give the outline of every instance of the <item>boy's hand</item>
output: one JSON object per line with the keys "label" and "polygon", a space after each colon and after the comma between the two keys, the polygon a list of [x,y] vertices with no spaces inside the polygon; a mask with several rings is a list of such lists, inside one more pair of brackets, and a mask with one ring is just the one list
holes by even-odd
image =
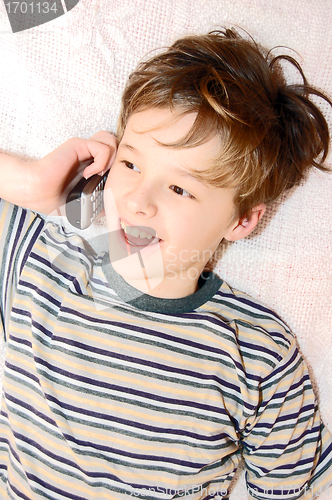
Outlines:
{"label": "boy's hand", "polygon": [[[113,135],[104,131],[96,133],[91,139],[74,138],[70,139],[46,156],[39,160],[27,163],[20,160],[3,155],[0,158],[0,170],[4,183],[0,190],[0,196],[13,203],[47,215],[53,213],[65,204],[67,195],[82,176],[89,177],[94,174],[104,172],[109,169],[116,156],[117,140]],[[85,163],[90,160],[94,160],[92,164],[87,167]]]}
{"label": "boy's hand", "polygon": [[94,162],[83,170],[83,176],[86,178],[90,177],[95,174],[99,174],[101,175],[107,171],[111,166],[114,161],[117,149],[117,140],[115,136],[106,131],[99,131],[90,138],[90,139],[106,145],[110,147],[111,153],[111,157],[108,164],[107,168],[101,169],[102,165],[99,157],[97,162],[95,157]]}

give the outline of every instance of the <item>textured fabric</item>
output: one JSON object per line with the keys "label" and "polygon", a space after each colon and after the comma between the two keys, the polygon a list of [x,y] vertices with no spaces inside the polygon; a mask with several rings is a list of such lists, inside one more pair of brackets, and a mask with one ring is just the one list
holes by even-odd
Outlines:
{"label": "textured fabric", "polygon": [[[332,482],[332,438],[321,421],[306,367],[298,351],[294,337],[280,319],[269,309],[240,292],[232,290],[219,279],[206,279],[199,295],[202,303],[194,309],[189,306],[194,297],[181,299],[186,312],[171,314],[173,300],[169,300],[169,312],[158,312],[160,299],[141,300],[139,309],[123,301],[103,273],[103,267],[111,278],[110,264],[87,250],[84,240],[51,223],[46,223],[24,210],[1,201],[0,222],[1,240],[1,295],[2,325],[8,344],[0,424],[0,498],[42,500],[63,498],[92,500],[97,495],[105,500],[122,499],[134,496],[147,500],[172,498],[176,495],[193,500],[225,497],[243,451],[247,469],[247,481],[250,499],[309,498]],[[122,284],[120,293],[127,291]]]}
{"label": "textured fabric", "polygon": [[[326,0],[308,1],[238,0],[80,0],[77,6],[66,15],[54,21],[11,36],[4,3],[0,1],[0,119],[1,123],[0,150],[28,159],[40,158],[72,136],[89,136],[103,128],[115,132],[122,90],[129,73],[146,53],[160,46],[164,47],[178,37],[191,32],[204,32],[222,26],[241,26],[266,47],[285,46],[296,50],[278,49],[298,58],[310,82],[332,95],[332,1]],[[332,242],[331,218],[332,208],[332,176],[313,172],[305,183],[282,198],[270,207],[256,231],[249,238],[221,248],[215,271],[233,286],[268,304],[286,321],[296,336],[301,350],[310,368],[324,421],[332,430],[332,304],[332,262],[331,258]],[[235,500],[242,500],[247,496],[241,480],[230,497]],[[323,105],[330,124],[332,120],[332,113]],[[87,236],[93,238],[98,228],[94,227]],[[5,348],[3,344],[0,365],[4,363]],[[331,500],[332,496],[327,493],[320,500]],[[291,73],[289,78],[298,81],[298,75]]]}

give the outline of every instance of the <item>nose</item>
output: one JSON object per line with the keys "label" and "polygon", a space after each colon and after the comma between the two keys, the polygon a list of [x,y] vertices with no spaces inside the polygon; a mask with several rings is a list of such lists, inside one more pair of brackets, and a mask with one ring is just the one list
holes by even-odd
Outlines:
{"label": "nose", "polygon": [[156,198],[156,194],[154,191],[153,186],[143,182],[139,182],[133,187],[124,195],[123,200],[127,207],[129,211],[133,214],[138,214],[143,216],[147,218],[153,217],[157,211]]}

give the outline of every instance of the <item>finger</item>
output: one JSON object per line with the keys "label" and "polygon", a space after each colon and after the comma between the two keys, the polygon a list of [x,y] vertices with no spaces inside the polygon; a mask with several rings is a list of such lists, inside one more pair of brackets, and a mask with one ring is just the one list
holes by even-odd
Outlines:
{"label": "finger", "polygon": [[101,130],[92,136],[91,139],[106,144],[110,146],[113,146],[114,144],[114,140],[117,142],[115,135],[104,130]]}
{"label": "finger", "polygon": [[90,177],[95,174],[99,174],[101,175],[110,168],[115,158],[116,154],[116,150],[117,144],[116,139],[113,135],[112,137],[107,145],[98,141],[92,140],[87,141],[87,145],[89,149],[90,153],[93,158],[93,163],[92,163],[84,169],[83,174],[85,178]]}

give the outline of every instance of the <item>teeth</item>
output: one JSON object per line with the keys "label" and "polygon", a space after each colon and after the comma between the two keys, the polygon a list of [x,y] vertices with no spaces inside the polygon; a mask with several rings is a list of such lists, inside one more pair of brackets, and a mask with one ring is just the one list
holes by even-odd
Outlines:
{"label": "teeth", "polygon": [[143,238],[152,239],[152,235],[147,233],[143,231],[143,232],[140,233],[140,238]]}
{"label": "teeth", "polygon": [[149,240],[153,238],[153,235],[150,234],[145,232],[146,231],[140,231],[138,227],[127,225],[121,220],[120,221],[121,227],[127,235],[128,234],[129,234],[135,237],[145,238],[149,239]]}

